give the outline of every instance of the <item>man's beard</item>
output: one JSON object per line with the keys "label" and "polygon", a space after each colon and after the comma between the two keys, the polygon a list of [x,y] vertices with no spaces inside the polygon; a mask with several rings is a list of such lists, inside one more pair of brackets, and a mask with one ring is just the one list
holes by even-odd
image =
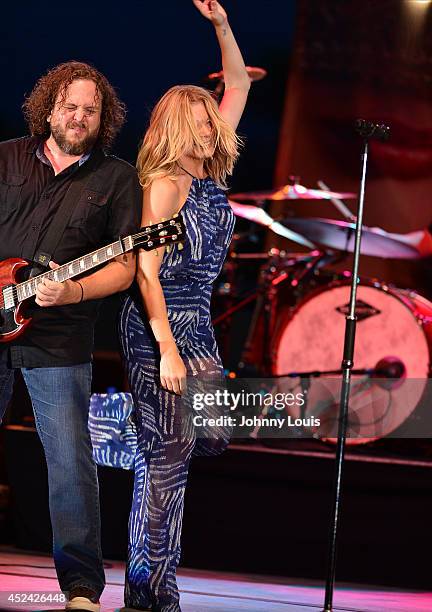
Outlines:
{"label": "man's beard", "polygon": [[[61,128],[60,125],[55,125],[51,124],[51,133],[55,142],[63,152],[69,155],[76,156],[86,154],[91,150],[98,138],[98,132],[89,133],[82,140],[74,142],[69,141],[66,136],[66,131]],[[81,128],[85,128],[84,125],[77,122],[71,122],[66,125],[66,129],[72,128],[76,126]]]}

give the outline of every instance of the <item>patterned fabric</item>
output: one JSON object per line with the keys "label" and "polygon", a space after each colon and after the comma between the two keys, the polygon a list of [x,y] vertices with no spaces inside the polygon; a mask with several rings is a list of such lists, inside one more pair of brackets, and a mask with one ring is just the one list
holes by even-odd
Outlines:
{"label": "patterned fabric", "polygon": [[129,470],[133,469],[137,443],[136,427],[132,418],[133,402],[131,393],[111,393],[107,394],[92,394],[90,401],[89,422],[89,427],[93,450],[93,458],[98,465]]}
{"label": "patterned fabric", "polygon": [[[137,430],[134,494],[129,526],[129,541],[125,596],[125,606],[136,608],[152,607],[153,612],[176,612],[180,611],[178,590],[176,582],[176,570],[180,557],[180,540],[185,488],[191,454],[218,454],[227,446],[230,431],[221,426],[213,437],[196,439],[192,428],[185,427],[185,412],[182,398],[161,389],[159,385],[159,354],[142,306],[141,297],[132,294],[124,300],[120,317],[120,341],[135,405],[134,419]],[[177,243],[164,256],[160,271],[160,279],[165,297],[170,325],[189,377],[198,380],[222,378],[222,367],[210,318],[210,301],[213,283],[221,270],[234,227],[234,217],[224,192],[208,177],[203,180],[193,179],[189,194],[181,212],[185,222],[187,239],[182,250]]]}

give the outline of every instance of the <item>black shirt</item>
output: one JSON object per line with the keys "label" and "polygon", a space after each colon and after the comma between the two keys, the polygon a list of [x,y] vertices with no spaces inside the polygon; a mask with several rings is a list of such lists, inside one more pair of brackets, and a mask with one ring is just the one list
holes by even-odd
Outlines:
{"label": "black shirt", "polygon": [[[74,163],[56,176],[50,163],[43,153],[40,138],[26,137],[0,143],[0,261],[10,258],[22,258],[33,232],[37,232],[39,236],[37,244],[41,244],[51,221],[63,199],[70,184],[88,162]],[[135,169],[126,162],[111,155],[99,154],[100,158],[74,209],[61,240],[51,258],[57,263],[63,264],[123,237],[135,233],[139,229],[142,203],[142,192]],[[13,342],[0,345],[0,359],[7,360],[11,367],[48,367],[73,365],[90,361],[93,344],[93,331],[100,300],[92,300],[72,305],[42,308],[35,304],[34,299],[25,301],[28,315],[32,316],[31,324],[24,333]]]}

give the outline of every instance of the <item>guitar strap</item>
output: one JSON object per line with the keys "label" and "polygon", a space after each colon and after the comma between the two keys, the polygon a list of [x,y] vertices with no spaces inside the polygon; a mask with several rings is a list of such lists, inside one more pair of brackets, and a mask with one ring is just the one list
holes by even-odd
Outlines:
{"label": "guitar strap", "polygon": [[[66,227],[75,208],[84,190],[91,180],[93,171],[101,162],[104,159],[105,155],[101,149],[96,149],[91,155],[89,159],[77,170],[69,186],[65,196],[50,224],[47,232],[42,242],[38,244],[40,232],[35,233],[26,243],[22,253],[23,258],[36,263],[38,267],[42,269],[47,268],[54,252],[60,242]],[[32,276],[40,271],[41,270],[32,270]]]}

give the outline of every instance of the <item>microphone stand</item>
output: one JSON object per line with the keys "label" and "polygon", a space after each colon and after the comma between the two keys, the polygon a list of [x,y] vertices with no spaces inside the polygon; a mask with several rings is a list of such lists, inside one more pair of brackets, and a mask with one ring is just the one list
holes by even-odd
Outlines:
{"label": "microphone stand", "polygon": [[349,407],[349,400],[354,353],[356,326],[356,301],[363,215],[369,139],[373,138],[386,139],[389,135],[389,128],[384,125],[358,119],[356,123],[357,130],[362,138],[364,147],[361,159],[361,177],[355,233],[354,259],[351,280],[351,289],[349,311],[346,317],[346,322],[342,366],[342,385],[341,389],[337,447],[336,452],[336,460],[334,480],[334,492],[327,564],[327,574],[325,590],[325,599],[323,612],[332,612],[336,565],[336,555],[339,520],[341,504],[342,480],[347,427],[347,419]]}

